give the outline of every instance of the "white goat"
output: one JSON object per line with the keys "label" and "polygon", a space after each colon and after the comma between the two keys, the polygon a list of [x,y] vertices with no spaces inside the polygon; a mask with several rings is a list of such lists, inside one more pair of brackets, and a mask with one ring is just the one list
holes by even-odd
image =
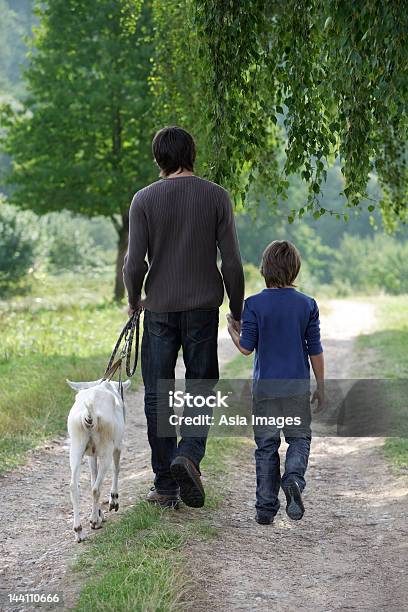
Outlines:
{"label": "white goat", "polygon": [[[73,525],[76,541],[80,542],[85,539],[80,521],[79,502],[79,480],[81,463],[84,455],[88,456],[91,475],[91,483],[93,499],[92,512],[90,516],[90,525],[92,529],[99,529],[102,525],[104,518],[100,505],[101,485],[113,458],[113,479],[109,502],[109,509],[117,511],[119,507],[118,497],[118,479],[121,451],[125,425],[125,411],[124,404],[120,395],[117,382],[110,381],[74,382],[67,380],[68,385],[78,392],[68,417],[68,432],[71,440],[70,453],[71,481],[70,488],[74,514]],[[122,384],[125,390],[131,385],[129,380]]]}

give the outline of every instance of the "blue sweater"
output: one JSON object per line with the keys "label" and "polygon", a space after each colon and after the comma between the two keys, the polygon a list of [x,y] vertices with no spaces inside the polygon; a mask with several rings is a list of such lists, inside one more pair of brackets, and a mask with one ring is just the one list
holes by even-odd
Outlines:
{"label": "blue sweater", "polygon": [[314,299],[292,288],[273,288],[265,289],[259,293],[246,299],[244,306],[240,343],[243,348],[251,351],[255,349],[256,353],[254,365],[254,382],[261,380],[304,379],[310,379],[309,355],[317,355],[323,351],[320,339],[320,327],[318,306]]}

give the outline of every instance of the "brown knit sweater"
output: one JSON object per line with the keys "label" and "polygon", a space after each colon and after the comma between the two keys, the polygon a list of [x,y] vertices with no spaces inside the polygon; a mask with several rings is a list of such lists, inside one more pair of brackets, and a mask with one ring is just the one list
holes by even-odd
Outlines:
{"label": "brown knit sweater", "polygon": [[[130,305],[136,307],[140,300],[143,282],[146,274],[144,308],[156,312],[173,312],[195,309],[215,308],[222,304],[224,292],[224,283],[229,298],[230,310],[235,319],[240,320],[244,293],[244,279],[231,202],[227,191],[218,185],[202,178],[192,175],[159,180],[136,193],[131,203],[129,223],[129,244],[123,270]],[[217,264],[217,248],[221,256],[221,274]],[[144,260],[147,254],[149,264]]]}

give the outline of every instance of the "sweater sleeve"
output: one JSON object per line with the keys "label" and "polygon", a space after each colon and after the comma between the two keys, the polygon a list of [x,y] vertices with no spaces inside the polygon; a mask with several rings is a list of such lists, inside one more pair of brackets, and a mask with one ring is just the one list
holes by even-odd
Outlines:
{"label": "sweater sleeve", "polygon": [[245,301],[241,327],[240,343],[241,347],[247,350],[252,351],[258,346],[258,323],[257,318],[255,314],[248,305],[247,301]]}
{"label": "sweater sleeve", "polygon": [[239,321],[241,318],[244,294],[244,276],[232,206],[230,199],[227,192],[223,191],[218,221],[217,232],[217,244],[221,257],[221,272],[226,290],[229,300],[229,305],[231,313],[235,320]]}
{"label": "sweater sleeve", "polygon": [[148,244],[148,233],[146,217],[142,207],[139,194],[137,192],[132,201],[129,214],[129,233],[128,250],[124,260],[123,273],[124,282],[128,293],[128,300],[131,307],[136,308],[139,306],[144,278],[148,269],[148,265],[145,260]]}
{"label": "sweater sleeve", "polygon": [[312,302],[312,308],[308,325],[306,331],[305,335],[308,353],[310,356],[317,355],[323,352],[323,348],[321,343],[320,332],[320,327],[319,312],[318,305],[314,299]]}

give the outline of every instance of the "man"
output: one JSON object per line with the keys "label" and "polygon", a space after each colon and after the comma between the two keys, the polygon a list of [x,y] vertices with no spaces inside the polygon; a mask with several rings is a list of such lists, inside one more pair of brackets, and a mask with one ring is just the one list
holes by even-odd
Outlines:
{"label": "man", "polygon": [[[130,207],[128,251],[124,262],[124,279],[128,294],[130,315],[141,303],[141,292],[145,274],[144,326],[141,361],[143,379],[145,387],[145,408],[155,481],[147,499],[164,507],[176,507],[180,496],[183,502],[192,507],[203,507],[205,496],[198,468],[205,453],[206,436],[182,436],[178,446],[176,435],[158,437],[158,380],[174,380],[177,356],[181,347],[186,370],[186,381],[217,381],[219,377],[217,347],[219,308],[223,300],[224,284],[228,295],[231,317],[239,330],[244,291],[244,279],[231,202],[226,190],[216,184],[194,175],[195,145],[190,133],[179,127],[165,127],[154,136],[152,148],[155,160],[160,169],[161,179],[136,193]],[[221,275],[217,265],[218,250],[221,256]],[[149,264],[144,261],[147,253]]]}

